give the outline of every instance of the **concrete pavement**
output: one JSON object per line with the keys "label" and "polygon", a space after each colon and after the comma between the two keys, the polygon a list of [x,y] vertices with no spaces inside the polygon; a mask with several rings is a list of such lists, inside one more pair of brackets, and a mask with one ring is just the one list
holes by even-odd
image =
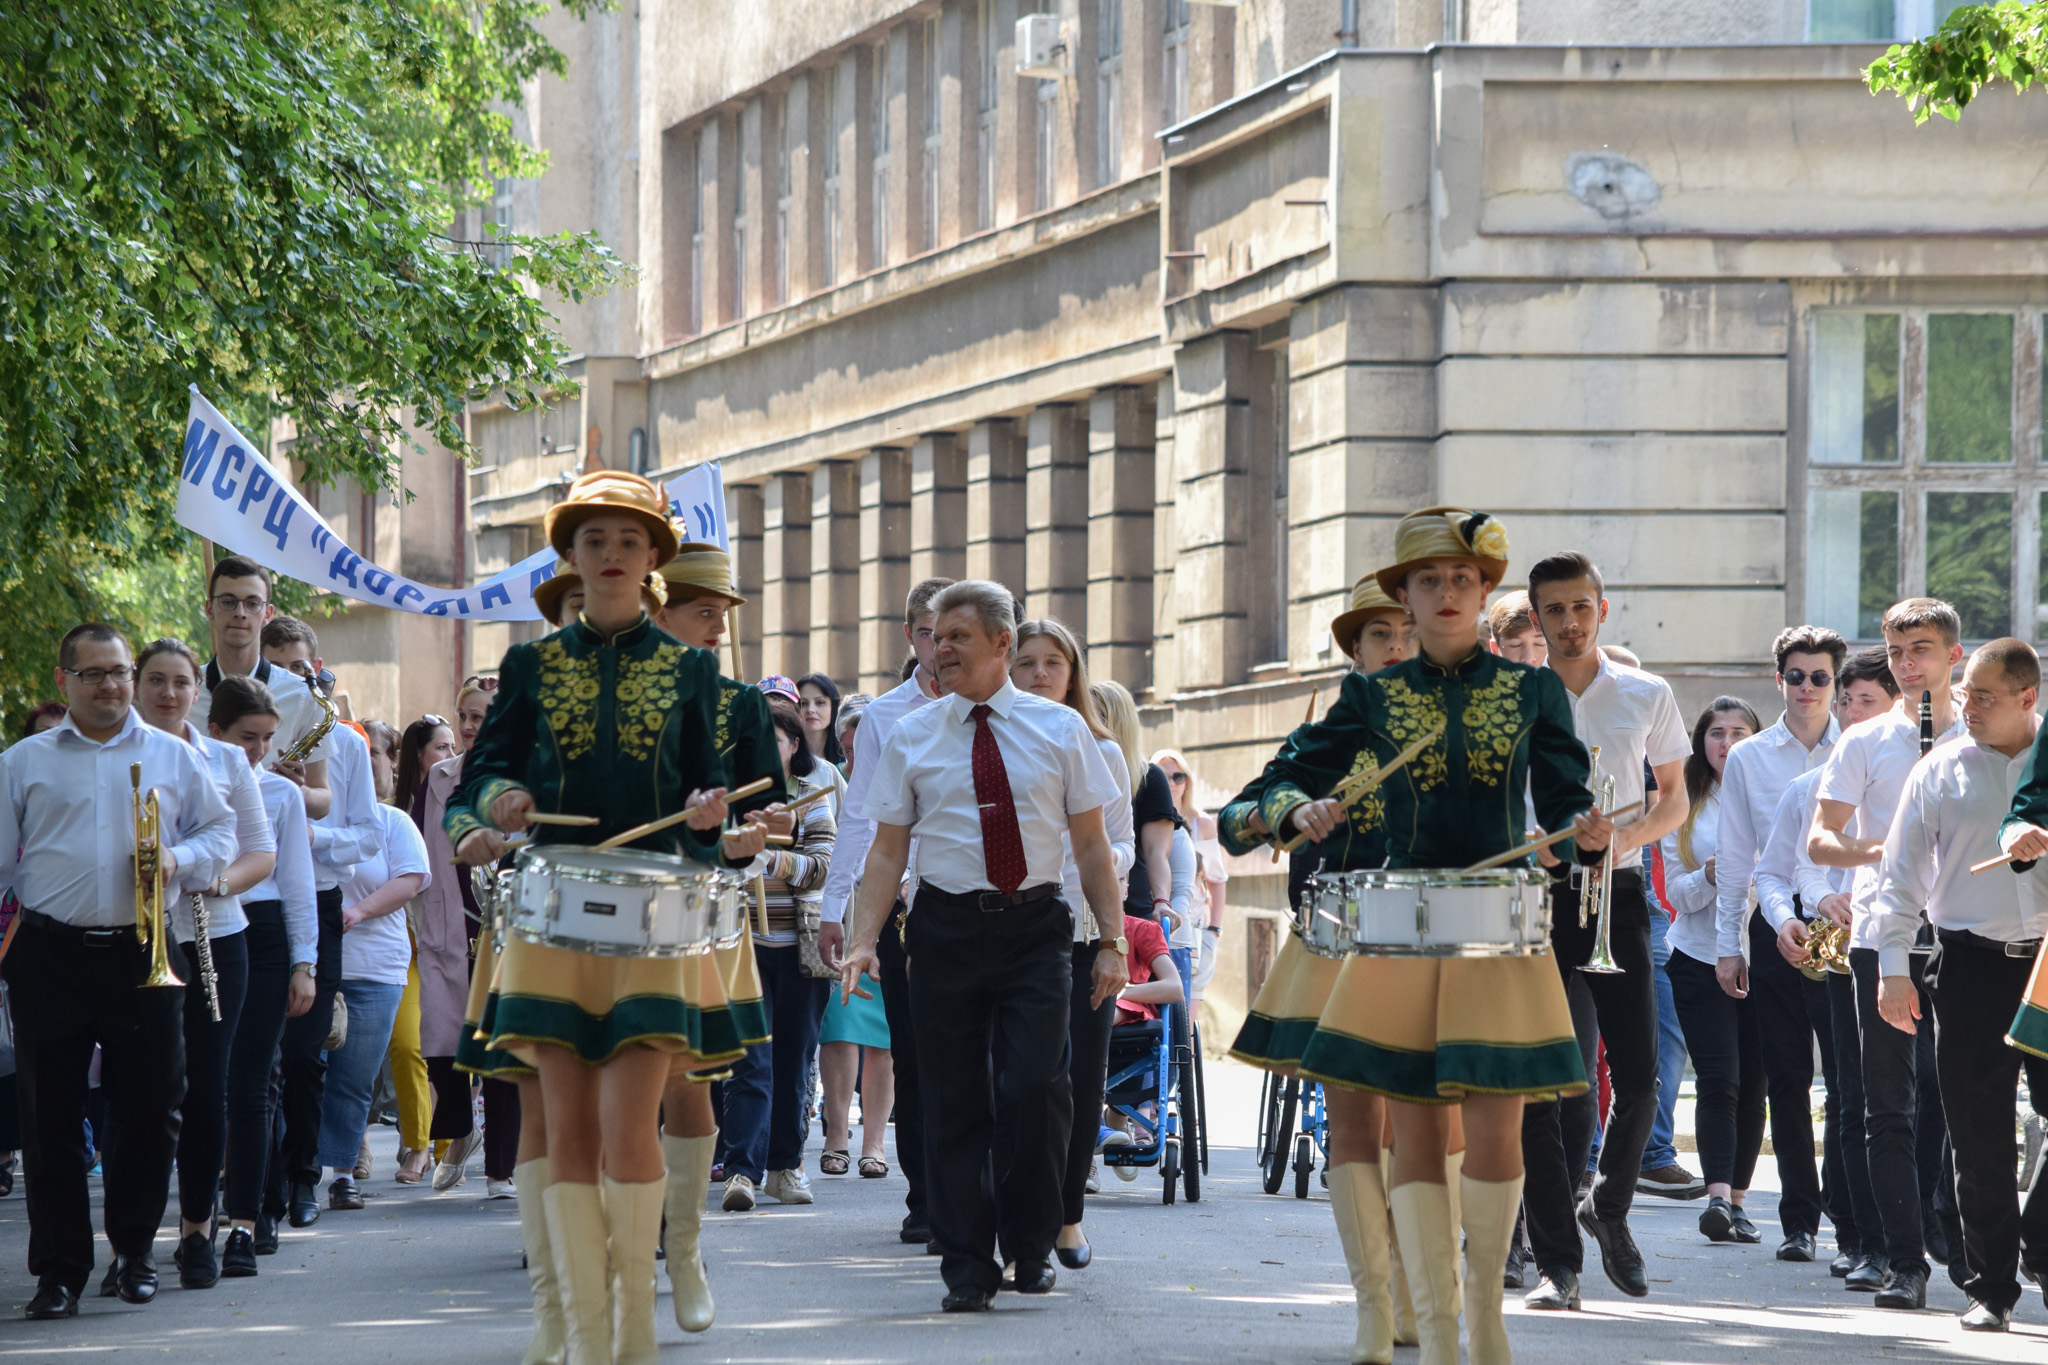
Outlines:
{"label": "concrete pavement", "polygon": [[[937,1261],[897,1242],[902,1179],[823,1178],[813,1173],[817,1204],[707,1216],[706,1245],[721,1317],[710,1333],[690,1339],[674,1327],[661,1283],[664,1362],[803,1362],[1211,1361],[1342,1362],[1351,1337],[1349,1292],[1325,1193],[1317,1183],[1308,1202],[1260,1193],[1251,1154],[1257,1073],[1211,1062],[1212,1168],[1200,1204],[1162,1206],[1155,1173],[1125,1185],[1111,1177],[1088,1215],[1096,1262],[1085,1272],[1062,1271],[1058,1292],[1042,1300],[1003,1295],[992,1315],[941,1316]],[[29,1324],[15,1316],[34,1288],[25,1271],[26,1216],[20,1192],[0,1203],[0,1360],[75,1361],[131,1351],[181,1361],[410,1362],[456,1365],[517,1362],[528,1335],[515,1206],[483,1200],[480,1160],[465,1185],[445,1194],[391,1183],[395,1133],[379,1128],[370,1206],[357,1213],[326,1213],[312,1230],[290,1232],[256,1278],[193,1293],[176,1289],[169,1230],[157,1244],[167,1287],[146,1309],[89,1296],[77,1321]],[[1700,1204],[1642,1199],[1634,1226],[1651,1264],[1652,1297],[1626,1301],[1592,1269],[1582,1314],[1526,1314],[1510,1295],[1510,1332],[1519,1362],[1586,1365],[1590,1362],[2048,1361],[2048,1310],[2031,1290],[2008,1337],[1966,1336],[1955,1327],[1963,1298],[1938,1271],[1927,1313],[1880,1312],[1827,1276],[1825,1265],[1781,1266],[1769,1254],[1779,1238],[1768,1193],[1751,1205],[1767,1243],[1760,1247],[1709,1246],[1693,1228]]]}

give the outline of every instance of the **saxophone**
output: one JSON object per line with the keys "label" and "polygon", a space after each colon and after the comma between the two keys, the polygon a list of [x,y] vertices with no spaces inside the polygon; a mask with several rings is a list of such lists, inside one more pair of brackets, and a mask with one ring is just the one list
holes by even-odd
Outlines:
{"label": "saxophone", "polygon": [[277,762],[303,762],[324,739],[338,721],[338,713],[330,698],[320,689],[318,673],[304,676],[304,681],[323,714],[322,719],[304,735],[276,755]]}

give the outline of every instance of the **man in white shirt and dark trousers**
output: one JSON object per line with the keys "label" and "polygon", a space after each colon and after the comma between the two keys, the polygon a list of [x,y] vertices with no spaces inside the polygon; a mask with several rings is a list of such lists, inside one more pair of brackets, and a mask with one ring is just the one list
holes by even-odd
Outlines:
{"label": "man in white shirt and dark trousers", "polygon": [[[936,671],[949,696],[902,719],[882,749],[861,811],[877,824],[859,888],[853,939],[841,977],[847,991],[878,969],[877,939],[909,862],[914,833],[918,884],[907,920],[911,1010],[924,1092],[948,1098],[925,1115],[929,1217],[948,1290],[945,1311],[985,1311],[999,1286],[998,1208],[1019,1293],[1049,1293],[1056,1279],[1049,1263],[1063,1216],[1061,1180],[1073,1115],[1066,1057],[1071,991],[1072,916],[1060,892],[1066,831],[1096,926],[1096,1004],[1128,981],[1121,905],[1102,811],[1117,789],[1079,712],[1017,690],[1008,679],[1015,625],[1009,591],[993,583],[972,580],[953,584],[934,598]],[[998,1142],[993,1115],[1000,1109],[1009,1123]]]}
{"label": "man in white shirt and dark trousers", "polygon": [[206,890],[237,856],[236,823],[197,749],[143,722],[133,709],[133,661],[126,639],[111,626],[88,623],[65,634],[55,676],[71,708],[64,722],[0,754],[0,891],[13,890],[22,906],[5,963],[15,1028],[30,1230],[28,1267],[39,1283],[25,1315],[34,1320],[73,1316],[95,1262],[83,1130],[88,1068],[98,1043],[111,1132],[103,1148],[104,1224],[115,1257],[100,1291],[138,1305],[152,1300],[159,1284],[151,1248],[166,1205],[185,1087],[181,987],[143,987],[152,953],[137,940],[136,827],[131,765],[139,765],[141,792],[157,792],[166,935],[171,934],[169,907],[179,895]]}
{"label": "man in white shirt and dark trousers", "polygon": [[[837,966],[845,944],[844,922],[875,831],[874,821],[860,814],[885,742],[903,718],[942,695],[933,664],[933,599],[955,580],[931,577],[912,587],[906,600],[903,631],[918,660],[913,676],[869,704],[858,727],[847,788],[841,804],[835,853],[822,895],[820,950],[827,962]],[[880,962],[880,986],[889,1027],[894,1091],[893,1114],[897,1159],[906,1179],[906,1212],[899,1235],[904,1243],[932,1243],[927,1211],[926,1170],[915,1036],[910,1013],[907,961],[898,929],[903,908],[899,899],[883,924],[877,946]]]}
{"label": "man in white shirt and dark trousers", "polygon": [[2014,875],[2003,867],[1973,876],[1969,869],[2008,850],[2038,858],[2048,847],[2036,815],[2048,788],[2048,773],[2029,760],[2038,754],[2040,659],[2025,641],[2004,637],[1980,647],[1970,658],[1963,679],[1965,736],[1940,745],[1908,776],[1885,844],[1875,917],[1880,976],[1876,1002],[1885,1022],[1910,1038],[1917,1030],[1920,997],[1911,978],[1910,959],[1923,908],[1937,940],[1924,967],[1924,988],[1932,1003],[1937,1068],[1953,1151],[1962,1245],[1949,1250],[1965,1262],[1964,1289],[1972,1303],[1960,1321],[1965,1331],[2005,1331],[2022,1292],[2018,1274],[2023,1255],[2030,1273],[2048,1272],[2048,1190],[2038,1178],[2021,1206],[2014,1188],[2015,1090],[2022,1064],[2037,1111],[2048,1094],[2048,1060],[2019,1051],[2006,1042],[2042,942],[2037,870]]}
{"label": "man in white shirt and dark trousers", "polygon": [[1962,657],[1959,616],[1951,605],[1932,598],[1911,598],[1889,607],[1881,622],[1889,663],[1901,695],[1894,709],[1843,732],[1824,770],[1808,851],[1818,864],[1855,869],[1850,952],[1856,994],[1869,1170],[1883,1234],[1888,1275],[1874,1302],[1882,1308],[1923,1309],[1928,1273],[1922,1198],[1935,1193],[1923,1176],[1922,1150],[1939,1144],[1938,1133],[1921,1131],[1924,1124],[1941,1122],[1938,1103],[1930,1114],[1921,1104],[1922,1067],[1933,1068],[1931,1027],[1921,1041],[1885,1024],[1879,1013],[1878,897],[1883,850],[1905,783],[1923,748],[1918,708],[1924,693],[1931,704],[1934,746],[1962,733],[1950,693],[1950,674]]}
{"label": "man in white shirt and dark trousers", "polygon": [[[1556,885],[1551,936],[1589,1078],[1595,1073],[1599,1044],[1605,1041],[1613,1098],[1592,1193],[1575,1208],[1578,1177],[1586,1168],[1596,1124],[1593,1092],[1563,1101],[1529,1102],[1523,1118],[1526,1223],[1541,1280],[1525,1299],[1531,1309],[1577,1310],[1583,1258],[1582,1228],[1599,1243],[1605,1272],[1618,1289],[1636,1298],[1648,1294],[1646,1265],[1626,1225],[1657,1107],[1659,1026],[1642,853],[1681,823],[1688,808],[1681,768],[1692,747],[1668,684],[1651,674],[1616,662],[1601,652],[1598,636],[1609,609],[1598,568],[1584,555],[1568,551],[1539,560],[1529,571],[1529,595],[1548,647],[1547,664],[1565,682],[1580,742],[1600,749],[1593,776],[1597,792],[1605,778],[1614,778],[1617,809],[1645,800],[1645,763],[1658,784],[1650,805],[1637,819],[1618,828],[1611,849],[1614,871],[1605,927],[1592,918],[1580,927],[1580,874]],[[1582,972],[1604,927],[1619,973]]]}
{"label": "man in white shirt and dark trousers", "polygon": [[[1847,643],[1833,630],[1803,624],[1780,632],[1773,644],[1776,682],[1786,706],[1778,722],[1730,749],[1722,778],[1715,885],[1716,975],[1723,991],[1735,999],[1749,998],[1755,1014],[1766,1078],[1773,1146],[1782,1184],[1778,1210],[1783,1238],[1776,1257],[1803,1263],[1814,1260],[1824,1196],[1821,1175],[1814,1162],[1811,1105],[1815,1038],[1826,1054],[1832,1045],[1825,983],[1808,980],[1776,951],[1776,925],[1748,912],[1751,882],[1785,790],[1799,775],[1822,767],[1839,733],[1831,710],[1835,679],[1846,660]],[[1834,1220],[1839,1231],[1849,1211],[1842,1186],[1827,1190],[1837,1202]],[[1831,1147],[1826,1163],[1839,1175],[1838,1154]],[[1831,1124],[1823,1140],[1835,1145],[1839,1135]],[[1837,1091],[1829,1084],[1829,1104]]]}

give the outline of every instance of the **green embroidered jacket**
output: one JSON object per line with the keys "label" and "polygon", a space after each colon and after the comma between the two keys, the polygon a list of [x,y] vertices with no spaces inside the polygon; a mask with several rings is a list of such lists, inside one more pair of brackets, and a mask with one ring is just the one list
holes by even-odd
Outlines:
{"label": "green embroidered jacket", "polygon": [[[537,841],[594,844],[634,826],[682,810],[691,790],[729,785],[715,734],[722,692],[713,655],[674,640],[643,617],[608,640],[581,619],[539,641],[510,647],[500,665],[500,686],[464,764],[462,783],[450,800],[444,822],[452,846],[486,825],[491,804],[508,790],[526,790],[541,811],[598,816],[599,824],[587,827],[535,826]],[[718,830],[698,832],[681,822],[629,845],[717,864],[722,860]]]}
{"label": "green embroidered jacket", "polygon": [[[1379,866],[1384,857],[1384,798],[1377,790],[1348,808],[1348,822],[1324,842],[1305,844],[1291,856],[1307,856],[1312,867],[1351,868]],[[1263,801],[1282,763],[1294,761],[1298,748],[1315,727],[1306,723],[1291,733],[1261,774],[1222,809],[1217,818],[1220,843],[1231,854],[1244,855],[1270,843],[1250,822],[1253,815],[1261,811]],[[1369,749],[1361,749],[1345,775],[1377,768],[1377,760]]]}
{"label": "green embroidered jacket", "polygon": [[738,816],[786,800],[785,779],[767,697],[757,688],[722,676],[718,678],[719,695],[714,738],[733,787],[742,786],[764,776],[772,780],[765,792],[733,803],[732,810]]}
{"label": "green embroidered jacket", "polygon": [[[1322,721],[1301,727],[1268,767],[1258,802],[1269,827],[1278,830],[1294,807],[1326,793],[1353,772],[1377,769],[1441,722],[1444,735],[1384,782],[1361,806],[1377,802],[1385,865],[1396,868],[1460,868],[1525,842],[1525,789],[1531,794],[1538,820],[1546,829],[1559,830],[1592,805],[1589,757],[1575,732],[1566,692],[1556,673],[1508,661],[1480,647],[1449,669],[1419,657],[1369,675],[1347,675],[1336,703]],[[1380,865],[1382,851],[1355,837],[1333,869]],[[1571,857],[1569,840],[1558,848],[1559,857]]]}

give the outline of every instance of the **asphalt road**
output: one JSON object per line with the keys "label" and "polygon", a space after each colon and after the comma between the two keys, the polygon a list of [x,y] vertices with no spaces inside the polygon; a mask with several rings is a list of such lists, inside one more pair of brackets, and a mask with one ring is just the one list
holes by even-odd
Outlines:
{"label": "asphalt road", "polygon": [[[663,1360],[670,1362],[818,1362],[1193,1361],[1343,1362],[1353,1321],[1340,1249],[1320,1185],[1306,1202],[1260,1193],[1251,1156],[1257,1073],[1211,1062],[1212,1170],[1200,1204],[1162,1206],[1156,1175],[1108,1183],[1087,1220],[1097,1252],[1088,1271],[1062,1272],[1058,1292],[1042,1300],[1003,1295],[992,1315],[941,1316],[937,1262],[896,1241],[902,1181],[817,1177],[817,1204],[707,1216],[706,1245],[721,1317],[709,1334],[690,1339],[674,1327],[662,1288]],[[25,1270],[26,1217],[19,1189],[0,1208],[0,1358],[73,1362],[121,1352],[124,1360],[346,1362],[516,1363],[529,1332],[514,1205],[484,1200],[480,1159],[466,1185],[444,1194],[390,1182],[396,1134],[379,1128],[370,1206],[287,1234],[258,1277],[192,1293],[175,1288],[170,1230],[157,1244],[168,1287],[145,1309],[89,1296],[78,1320],[32,1324],[12,1315],[34,1290]],[[1693,1228],[1699,1205],[1643,1199],[1634,1226],[1652,1265],[1652,1297],[1626,1301],[1593,1270],[1581,1314],[1527,1314],[1510,1295],[1510,1332],[1519,1362],[2048,1361],[2048,1310],[2031,1291],[2008,1337],[1965,1336],[1955,1325],[1963,1297],[1938,1273],[1926,1313],[1881,1312],[1828,1277],[1825,1265],[1781,1266],[1769,1256],[1779,1237],[1768,1192],[1752,1201],[1764,1247],[1709,1246]]]}

